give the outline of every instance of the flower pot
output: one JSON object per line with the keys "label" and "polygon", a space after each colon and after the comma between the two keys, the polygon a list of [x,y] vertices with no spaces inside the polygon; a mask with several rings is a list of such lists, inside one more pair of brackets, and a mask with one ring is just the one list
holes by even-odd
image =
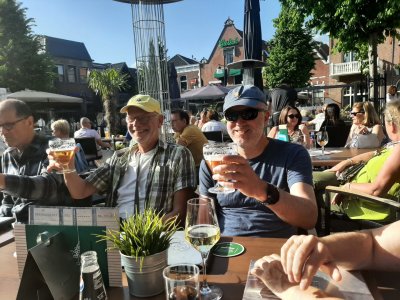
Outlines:
{"label": "flower pot", "polygon": [[121,253],[121,260],[128,281],[129,293],[134,296],[139,297],[148,297],[157,295],[163,292],[165,287],[162,273],[164,268],[167,266],[167,256],[168,252],[166,249],[165,251],[145,257],[144,258],[141,267],[141,257],[136,258],[131,256],[127,256]]}

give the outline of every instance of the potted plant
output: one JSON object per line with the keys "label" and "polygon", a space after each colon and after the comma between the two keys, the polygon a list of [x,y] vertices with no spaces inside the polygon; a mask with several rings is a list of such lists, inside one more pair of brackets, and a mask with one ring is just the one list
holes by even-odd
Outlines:
{"label": "potted plant", "polygon": [[139,213],[131,216],[121,222],[120,230],[107,230],[104,235],[99,235],[100,240],[107,240],[112,242],[112,249],[119,249],[121,256],[121,260],[128,280],[129,292],[131,295],[139,297],[150,297],[161,293],[164,289],[164,284],[162,274],[163,269],[167,266],[167,255],[172,236],[178,230],[177,218],[172,218],[166,221],[162,221],[164,216],[152,209],[146,209],[143,213]]}

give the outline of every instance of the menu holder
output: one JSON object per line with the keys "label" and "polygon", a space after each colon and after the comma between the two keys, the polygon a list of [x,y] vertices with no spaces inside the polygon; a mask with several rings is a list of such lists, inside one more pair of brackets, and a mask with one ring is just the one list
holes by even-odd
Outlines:
{"label": "menu holder", "polygon": [[46,240],[29,249],[16,300],[31,299],[34,294],[37,299],[45,300],[49,299],[70,299],[79,292],[79,283],[80,269],[65,244],[63,234],[59,233],[49,237],[46,232],[41,234],[46,236]]}
{"label": "menu holder", "polygon": [[99,238],[94,235],[99,234],[103,234],[107,229],[118,230],[119,224],[118,211],[114,208],[95,207],[91,208],[51,207],[42,207],[32,206],[30,209],[30,224],[15,224],[14,233],[15,237],[17,257],[19,276],[22,276],[26,259],[28,255],[28,250],[36,245],[37,234],[47,231],[51,236],[61,232],[65,238],[66,248],[73,256],[76,262],[80,259],[80,254],[86,251],[93,250],[97,252],[100,267],[106,286],[111,286],[122,287],[121,259],[118,250],[110,249],[112,245],[110,241],[106,241],[98,242]]}

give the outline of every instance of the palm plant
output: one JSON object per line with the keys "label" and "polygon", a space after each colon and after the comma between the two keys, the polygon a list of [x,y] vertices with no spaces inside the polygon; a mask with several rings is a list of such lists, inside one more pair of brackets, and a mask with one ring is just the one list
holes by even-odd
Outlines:
{"label": "palm plant", "polygon": [[102,100],[105,114],[105,120],[109,129],[111,134],[117,134],[116,102],[116,96],[119,91],[128,87],[127,83],[128,79],[127,75],[119,73],[117,70],[111,68],[101,71],[91,71],[89,75],[89,87],[97,94],[99,94]]}

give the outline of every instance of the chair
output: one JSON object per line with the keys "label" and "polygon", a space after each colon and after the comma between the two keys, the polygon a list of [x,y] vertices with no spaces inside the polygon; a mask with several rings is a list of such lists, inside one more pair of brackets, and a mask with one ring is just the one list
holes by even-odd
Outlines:
{"label": "chair", "polygon": [[351,125],[343,124],[344,125],[332,126],[328,126],[324,127],[325,131],[327,131],[328,135],[328,142],[326,146],[331,148],[340,147],[344,147],[345,145],[350,131]]}
{"label": "chair", "polygon": [[223,142],[223,132],[221,131],[210,131],[206,132],[203,132],[203,133],[209,141],[222,142]]}
{"label": "chair", "polygon": [[96,141],[94,137],[86,137],[82,138],[75,138],[75,142],[80,144],[85,154],[86,159],[88,163],[94,163],[95,160],[103,158],[102,157],[102,156],[98,154],[97,145]]}
{"label": "chair", "polygon": [[393,220],[389,222],[381,222],[369,220],[354,220],[349,218],[345,215],[339,214],[340,213],[331,212],[330,207],[331,199],[330,193],[337,193],[342,194],[348,196],[355,196],[355,197],[374,202],[389,206],[389,207],[395,211],[395,220],[397,220],[399,220],[400,214],[400,203],[396,201],[380,197],[369,195],[365,193],[359,191],[346,189],[342,187],[331,186],[327,186],[325,190],[325,195],[324,214],[323,218],[324,222],[324,226],[323,235],[329,235],[331,231],[349,231],[380,227],[388,223],[391,223]]}

